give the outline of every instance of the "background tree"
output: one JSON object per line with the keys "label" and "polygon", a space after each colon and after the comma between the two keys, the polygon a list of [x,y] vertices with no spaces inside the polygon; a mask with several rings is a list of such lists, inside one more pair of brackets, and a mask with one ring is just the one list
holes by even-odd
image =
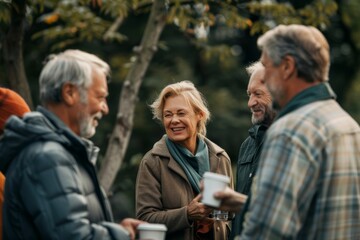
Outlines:
{"label": "background tree", "polygon": [[3,71],[6,72],[6,76],[8,76],[8,81],[10,88],[20,93],[28,104],[30,108],[33,108],[32,98],[30,93],[30,89],[28,83],[25,71],[23,57],[23,47],[24,29],[26,17],[26,5],[24,1],[13,1],[12,4],[8,3],[7,5],[5,0],[0,9],[0,21],[7,23],[7,29],[0,28],[0,41],[3,52],[3,59],[5,67]]}
{"label": "background tree", "polygon": [[123,160],[129,142],[133,124],[134,113],[140,87],[142,83],[145,73],[156,50],[160,35],[162,32],[166,24],[166,17],[165,0],[154,0],[149,18],[140,44],[136,49],[137,56],[131,69],[128,74],[123,86],[121,93],[117,118],[117,122],[112,132],[103,163],[99,173],[100,181],[106,192],[108,192],[115,178]]}

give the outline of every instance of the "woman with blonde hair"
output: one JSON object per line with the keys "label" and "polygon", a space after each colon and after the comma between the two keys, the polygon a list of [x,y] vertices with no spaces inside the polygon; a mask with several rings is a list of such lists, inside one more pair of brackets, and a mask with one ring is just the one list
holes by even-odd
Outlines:
{"label": "woman with blonde hair", "polygon": [[166,86],[157,98],[150,106],[155,119],[160,120],[164,127],[166,133],[142,159],[137,176],[136,187],[136,218],[152,223],[162,223],[168,227],[166,239],[176,240],[211,239],[222,240],[227,238],[230,230],[228,221],[215,221],[211,216],[212,209],[201,203],[201,198],[199,184],[204,173],[208,171],[230,176],[231,181],[230,186],[233,187],[231,164],[229,157],[225,151],[206,137],[206,124],[209,120],[210,114],[203,96],[190,81],[183,81]]}

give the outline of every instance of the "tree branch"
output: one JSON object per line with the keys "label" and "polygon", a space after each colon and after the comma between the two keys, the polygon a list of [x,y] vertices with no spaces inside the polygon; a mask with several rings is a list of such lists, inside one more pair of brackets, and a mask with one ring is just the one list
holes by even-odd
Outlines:
{"label": "tree branch", "polygon": [[144,77],[153,56],[157,49],[159,38],[166,24],[166,17],[165,0],[154,0],[149,17],[140,46],[137,49],[137,58],[127,76],[122,88],[120,98],[116,124],[110,137],[108,147],[99,172],[100,183],[108,194],[114,181],[118,171],[122,163],[131,135],[133,124],[134,113],[138,97],[138,93]]}
{"label": "tree branch", "polygon": [[111,38],[111,37],[119,28],[122,25],[124,18],[123,16],[119,16],[107,31],[104,35],[103,40],[106,41]]}

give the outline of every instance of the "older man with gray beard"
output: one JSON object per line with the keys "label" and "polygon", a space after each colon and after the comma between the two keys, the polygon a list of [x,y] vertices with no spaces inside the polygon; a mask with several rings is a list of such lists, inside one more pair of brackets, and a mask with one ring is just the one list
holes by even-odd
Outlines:
{"label": "older man with gray beard", "polygon": [[107,78],[110,70],[108,64],[92,54],[77,50],[69,50],[49,57],[40,75],[40,99],[42,103],[35,112],[26,114],[22,119],[14,117],[10,118],[5,128],[4,135],[0,142],[0,170],[6,175],[4,208],[3,217],[3,239],[112,239],[122,240],[135,239],[136,228],[142,221],[130,218],[122,220],[120,224],[113,221],[110,205],[99,184],[97,177],[95,165],[99,149],[88,139],[94,135],[100,119],[109,112],[106,99],[108,94]]}
{"label": "older man with gray beard", "polygon": [[[248,195],[250,194],[250,190],[254,176],[255,176],[259,158],[263,143],[264,137],[266,131],[273,121],[277,113],[272,108],[272,100],[270,94],[265,85],[264,76],[264,66],[258,61],[246,68],[247,72],[250,76],[247,92],[249,98],[248,102],[248,106],[252,114],[251,120],[253,125],[249,130],[249,135],[241,145],[239,152],[237,164],[237,172],[236,191],[243,194]],[[242,229],[243,220],[246,210],[246,206],[242,212],[236,215],[233,221],[231,239],[240,234]]]}

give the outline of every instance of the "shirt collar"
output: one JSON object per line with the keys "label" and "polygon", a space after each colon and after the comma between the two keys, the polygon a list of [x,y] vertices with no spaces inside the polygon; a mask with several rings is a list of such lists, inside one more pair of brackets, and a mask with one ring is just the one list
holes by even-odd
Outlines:
{"label": "shirt collar", "polygon": [[324,100],[332,99],[336,99],[336,95],[332,89],[328,82],[324,82],[308,88],[302,91],[292,98],[279,113],[276,119],[278,119],[287,114],[301,107],[314,102]]}

